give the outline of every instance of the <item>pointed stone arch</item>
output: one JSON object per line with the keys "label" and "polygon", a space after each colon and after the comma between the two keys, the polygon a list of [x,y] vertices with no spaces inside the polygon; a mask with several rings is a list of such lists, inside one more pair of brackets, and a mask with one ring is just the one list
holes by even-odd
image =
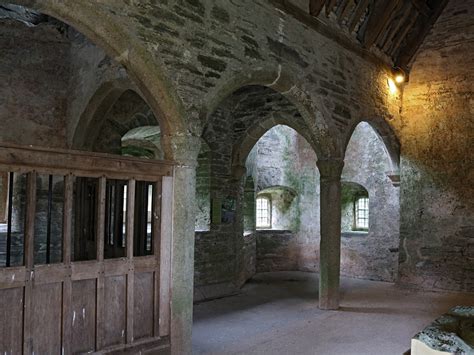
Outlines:
{"label": "pointed stone arch", "polygon": [[325,109],[322,100],[317,96],[311,95],[298,85],[295,80],[298,76],[280,65],[273,70],[261,69],[264,67],[254,68],[246,68],[241,72],[230,77],[210,91],[204,100],[203,108],[200,115],[204,127],[208,124],[214,113],[231,98],[234,93],[247,86],[259,86],[270,89],[286,98],[290,103],[294,105],[306,124],[306,128],[313,138],[309,142],[313,145],[318,147],[316,149],[320,156],[328,159],[332,157],[340,157],[340,144],[338,140],[339,132],[333,123]]}
{"label": "pointed stone arch", "polygon": [[173,136],[185,136],[187,132],[185,117],[185,110],[182,103],[168,78],[159,60],[152,55],[141,41],[135,37],[121,25],[119,20],[105,10],[100,4],[84,0],[67,1],[47,0],[9,0],[8,3],[28,7],[62,21],[71,26],[84,35],[95,44],[102,48],[113,59],[125,67],[129,76],[153,111],[156,117],[161,117],[161,128],[164,132],[163,137],[165,154],[167,158],[173,158],[173,152],[169,139]]}
{"label": "pointed stone arch", "polygon": [[348,145],[353,134],[358,125],[363,122],[369,124],[375,133],[380,139],[383,143],[383,146],[390,164],[391,170],[389,175],[399,175],[400,169],[400,145],[399,141],[397,137],[390,126],[385,120],[381,118],[382,119],[364,120],[360,120],[353,123],[344,139],[343,151],[345,156]]}

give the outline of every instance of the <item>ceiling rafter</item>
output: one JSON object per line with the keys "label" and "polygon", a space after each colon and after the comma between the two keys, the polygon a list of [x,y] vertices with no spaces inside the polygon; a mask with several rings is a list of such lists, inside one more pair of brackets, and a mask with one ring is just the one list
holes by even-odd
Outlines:
{"label": "ceiling rafter", "polygon": [[318,16],[325,4],[325,0],[310,0],[309,7],[309,11],[312,16]]}
{"label": "ceiling rafter", "polygon": [[309,13],[316,18],[324,16],[335,21],[342,31],[354,38],[355,31],[355,38],[364,48],[371,50],[376,48],[375,53],[383,53],[385,60],[390,61],[392,65],[399,66],[406,70],[417,50],[449,0],[309,0]]}
{"label": "ceiling rafter", "polygon": [[353,8],[355,4],[354,0],[344,0],[340,6],[340,13],[338,19],[338,23],[341,24],[348,15]]}
{"label": "ceiling rafter", "polygon": [[385,0],[381,1],[377,1],[375,6],[369,17],[366,29],[364,35],[364,46],[369,47],[373,45],[382,31],[386,28],[397,7],[400,3],[400,0]]}
{"label": "ceiling rafter", "polygon": [[348,28],[349,32],[350,33],[351,33],[359,22],[362,16],[367,9],[369,5],[370,0],[360,0],[354,12],[352,17]]}
{"label": "ceiling rafter", "polygon": [[397,57],[395,61],[396,65],[402,68],[407,68],[418,49],[447,4],[449,0],[438,0],[434,5],[432,9],[430,17],[423,16],[419,16],[417,23],[413,26],[413,30],[407,34],[405,44],[401,46]]}
{"label": "ceiling rafter", "polygon": [[410,3],[406,3],[404,7],[404,9],[398,20],[397,20],[389,31],[385,39],[381,45],[382,50],[383,52],[387,52],[396,36],[399,32],[403,25],[410,16],[412,12],[412,4]]}
{"label": "ceiling rafter", "polygon": [[329,16],[330,13],[336,5],[337,4],[337,0],[326,0],[325,7],[326,16]]}

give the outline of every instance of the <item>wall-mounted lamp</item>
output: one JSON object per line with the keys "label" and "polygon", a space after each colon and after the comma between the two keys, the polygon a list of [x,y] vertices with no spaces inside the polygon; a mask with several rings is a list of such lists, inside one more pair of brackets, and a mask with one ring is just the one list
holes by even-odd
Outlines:
{"label": "wall-mounted lamp", "polygon": [[399,68],[400,67],[396,67],[392,69],[392,70],[394,82],[398,85],[400,85],[407,82],[408,80],[408,76],[403,69]]}
{"label": "wall-mounted lamp", "polygon": [[394,67],[388,77],[387,82],[390,93],[395,94],[397,93],[400,86],[408,81],[408,77],[406,73],[402,69],[398,67]]}

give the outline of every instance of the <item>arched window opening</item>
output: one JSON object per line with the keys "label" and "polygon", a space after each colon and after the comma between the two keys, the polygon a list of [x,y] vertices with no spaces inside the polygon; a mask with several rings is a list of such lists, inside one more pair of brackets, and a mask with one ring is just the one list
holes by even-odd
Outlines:
{"label": "arched window opening", "polygon": [[355,211],[354,212],[354,230],[368,231],[369,225],[369,198],[365,196],[363,197],[359,197],[355,200],[354,207]]}
{"label": "arched window opening", "polygon": [[149,159],[163,159],[164,155],[161,148],[161,132],[159,126],[142,126],[140,127],[134,128],[127,132],[121,139],[121,155]]}
{"label": "arched window opening", "polygon": [[272,224],[271,221],[271,201],[270,197],[264,196],[259,196],[256,200],[256,227],[262,229],[271,229]]}
{"label": "arched window opening", "polygon": [[364,186],[354,182],[342,181],[341,210],[341,231],[344,233],[358,232],[367,233],[369,229],[369,195]]}

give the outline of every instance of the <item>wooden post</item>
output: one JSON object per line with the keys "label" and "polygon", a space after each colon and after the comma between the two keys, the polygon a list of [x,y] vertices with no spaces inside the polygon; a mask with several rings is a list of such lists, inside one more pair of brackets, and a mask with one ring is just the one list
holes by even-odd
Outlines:
{"label": "wooden post", "polygon": [[72,215],[74,178],[71,174],[65,175],[64,184],[64,195],[63,218],[63,242],[62,249],[63,253],[62,257],[64,265],[67,270],[66,278],[63,283],[63,296],[62,313],[63,317],[62,328],[62,346],[63,354],[72,354],[72,292],[71,269],[71,253],[72,231]]}
{"label": "wooden post", "polygon": [[30,172],[27,177],[26,202],[26,212],[25,223],[24,244],[25,242],[24,254],[25,266],[27,274],[27,281],[25,287],[24,325],[24,343],[23,350],[24,354],[31,354],[33,351],[33,343],[34,339],[32,337],[33,332],[32,325],[33,300],[34,268],[34,227],[36,208],[36,172]]}
{"label": "wooden post", "polygon": [[168,336],[170,333],[170,317],[171,265],[172,232],[173,214],[173,177],[163,177],[162,184],[161,228],[160,269],[160,284],[159,331],[159,336]]}
{"label": "wooden post", "polygon": [[133,343],[134,338],[133,334],[134,324],[134,269],[133,265],[134,237],[134,223],[135,199],[136,181],[132,179],[128,181],[127,196],[127,209],[126,232],[126,236],[127,240],[126,245],[126,255],[129,262],[129,266],[127,276],[127,298],[126,321],[126,343]]}
{"label": "wooden post", "polygon": [[99,177],[99,185],[97,197],[97,215],[96,238],[96,258],[98,262],[102,264],[102,267],[97,278],[96,311],[97,320],[96,325],[96,350],[100,350],[104,344],[102,344],[104,337],[104,326],[105,328],[104,320],[105,316],[104,312],[105,302],[105,280],[103,264],[104,258],[104,246],[105,214],[106,186],[106,177]]}
{"label": "wooden post", "polygon": [[160,261],[162,257],[161,252],[161,242],[162,244],[161,232],[162,224],[161,226],[162,217],[161,219],[162,207],[162,180],[155,182],[153,194],[153,206],[152,219],[153,223],[152,227],[153,247],[153,253],[157,267],[154,274],[154,288],[153,331],[154,336],[156,337],[160,336],[160,276],[161,266]]}

